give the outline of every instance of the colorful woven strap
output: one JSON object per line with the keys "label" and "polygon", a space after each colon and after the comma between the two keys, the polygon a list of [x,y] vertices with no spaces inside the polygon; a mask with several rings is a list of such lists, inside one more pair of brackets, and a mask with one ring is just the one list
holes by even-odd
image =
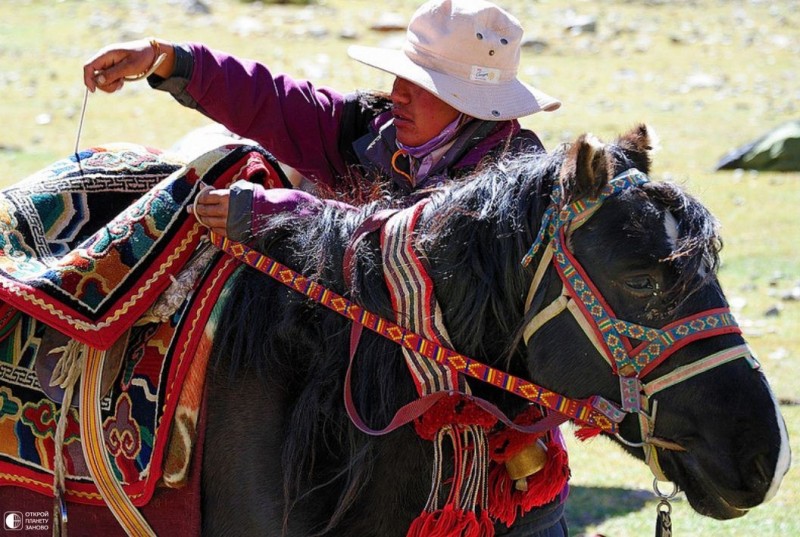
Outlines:
{"label": "colorful woven strap", "polygon": [[115,476],[107,457],[104,440],[102,419],[100,409],[102,371],[106,352],[86,345],[86,353],[81,380],[80,401],[79,411],[83,453],[92,477],[108,507],[129,536],[141,537],[157,535],[132,503]]}
{"label": "colorful woven strap", "polygon": [[245,245],[211,233],[210,237],[213,244],[233,257],[354,322],[362,325],[374,332],[424,356],[454,369],[458,372],[500,388],[587,425],[599,428],[610,434],[617,433],[618,423],[623,416],[613,404],[600,397],[595,397],[588,401],[573,400],[523,379],[478,362],[416,334],[357,305],[340,295],[265,255],[260,253]]}
{"label": "colorful woven strap", "polygon": [[[554,243],[554,262],[562,280],[586,317],[592,321],[597,335],[605,344],[605,350],[616,372],[625,372],[625,376],[643,376],[679,349],[695,340],[724,334],[741,332],[728,308],[720,308],[704,311],[661,328],[648,327],[618,319],[567,247],[566,231],[562,227]],[[633,348],[628,338],[645,341],[639,347]]]}
{"label": "colorful woven strap", "polygon": [[558,230],[570,222],[583,222],[608,198],[617,194],[633,186],[637,186],[650,181],[646,175],[635,168],[631,168],[609,181],[595,198],[578,200],[560,209],[564,195],[562,191],[563,187],[557,182],[552,189],[550,204],[543,216],[542,223],[536,238],[530,249],[523,258],[521,263],[526,266],[531,262],[541,247],[551,239],[556,237]]}
{"label": "colorful woven strap", "polygon": [[[381,234],[381,250],[383,257],[384,278],[390,294],[397,322],[412,332],[418,333],[439,345],[452,347],[442,316],[441,309],[434,295],[434,287],[427,270],[413,245],[413,231],[427,200],[423,200],[410,208],[397,213],[384,224]],[[420,396],[440,391],[466,390],[466,385],[454,370],[432,361],[415,351],[403,347],[406,362]]]}

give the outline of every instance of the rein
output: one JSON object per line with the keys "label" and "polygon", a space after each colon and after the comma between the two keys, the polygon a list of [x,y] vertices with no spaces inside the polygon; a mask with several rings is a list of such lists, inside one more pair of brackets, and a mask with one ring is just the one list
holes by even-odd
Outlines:
{"label": "rein", "polygon": [[337,293],[264,254],[243,244],[210,232],[210,240],[215,246],[238,260],[350,320],[406,348],[468,376],[512,393],[590,427],[598,428],[609,434],[617,434],[619,412],[615,412],[616,408],[612,403],[598,396],[593,397],[586,401],[571,399],[531,382],[479,362],[417,334],[358,305]]}

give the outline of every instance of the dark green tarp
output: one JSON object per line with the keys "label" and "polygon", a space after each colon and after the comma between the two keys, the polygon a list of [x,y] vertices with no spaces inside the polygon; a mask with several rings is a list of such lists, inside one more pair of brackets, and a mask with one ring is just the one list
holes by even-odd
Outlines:
{"label": "dark green tarp", "polygon": [[800,171],[800,120],[786,122],[757,139],[730,152],[720,159],[716,166],[716,170],[744,169],[766,171]]}

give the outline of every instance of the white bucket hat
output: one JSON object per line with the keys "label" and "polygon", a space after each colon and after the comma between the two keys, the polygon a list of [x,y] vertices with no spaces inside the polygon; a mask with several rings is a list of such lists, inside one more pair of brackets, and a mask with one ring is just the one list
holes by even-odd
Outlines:
{"label": "white bucket hat", "polygon": [[523,31],[519,21],[500,7],[483,0],[431,0],[420,7],[411,18],[402,51],[360,46],[350,46],[347,53],[355,60],[405,79],[422,87],[462,113],[484,120],[505,120],[518,118],[541,111],[553,111],[560,107],[560,101],[520,81],[517,77]]}

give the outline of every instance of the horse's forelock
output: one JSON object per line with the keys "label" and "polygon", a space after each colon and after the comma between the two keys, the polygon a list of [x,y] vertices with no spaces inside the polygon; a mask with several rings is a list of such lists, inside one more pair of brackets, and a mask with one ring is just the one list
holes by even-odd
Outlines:
{"label": "horse's forelock", "polygon": [[662,261],[674,264],[678,269],[679,277],[668,294],[675,298],[680,297],[684,300],[715,277],[719,264],[719,255],[722,245],[718,221],[702,204],[677,185],[669,182],[650,182],[642,187],[649,197],[665,211],[665,219],[667,214],[671,215],[677,223],[677,236],[673,242],[672,252]]}

